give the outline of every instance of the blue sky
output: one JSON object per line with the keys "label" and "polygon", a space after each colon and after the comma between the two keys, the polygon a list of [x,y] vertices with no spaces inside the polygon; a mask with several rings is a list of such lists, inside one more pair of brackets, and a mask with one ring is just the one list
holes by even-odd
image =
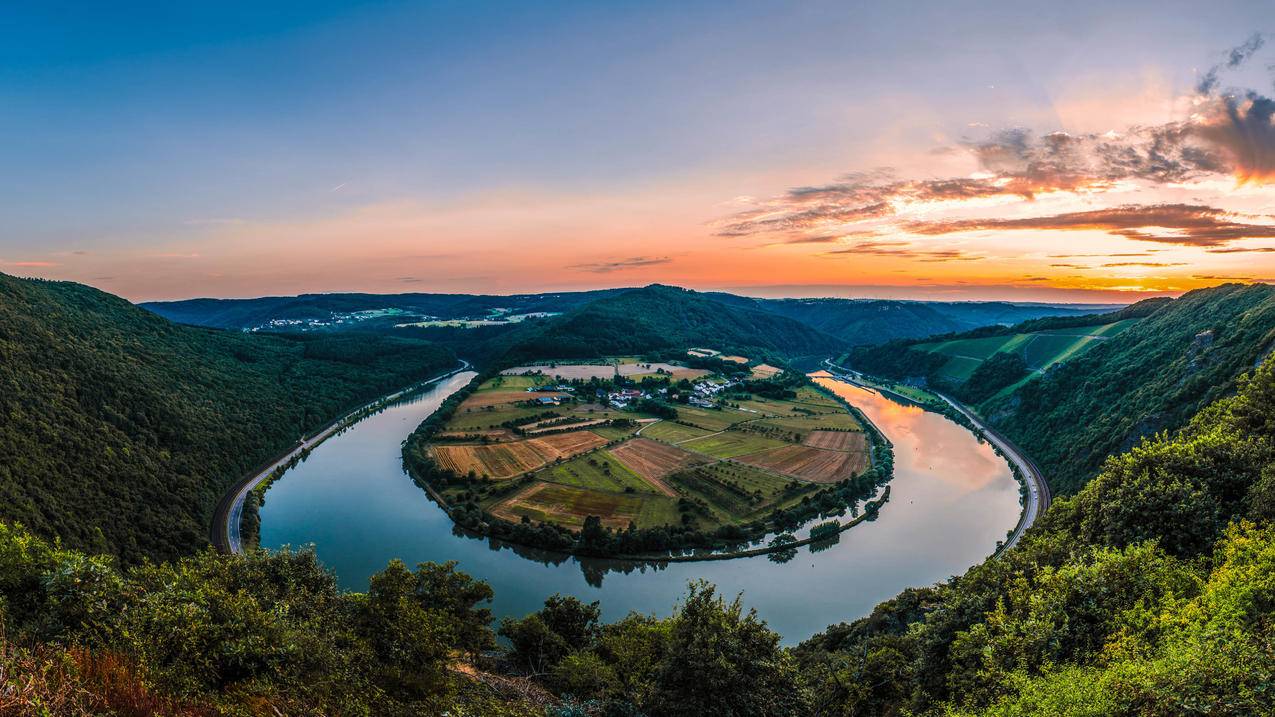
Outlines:
{"label": "blue sky", "polygon": [[[1263,4],[1093,3],[449,3],[215,3],[48,3],[0,10],[0,160],[0,270],[85,281],[133,298],[280,293],[309,290],[531,290],[672,281],[706,287],[812,283],[878,286],[889,270],[871,262],[832,269],[826,255],[765,252],[757,242],[722,238],[712,226],[740,202],[882,166],[925,178],[954,171],[932,158],[975,134],[1013,127],[1080,132],[1177,120],[1199,72],[1263,26]],[[1227,80],[1270,91],[1265,61],[1236,69]],[[926,267],[907,266],[902,285],[937,285]],[[991,269],[973,272],[979,286],[1011,280]]]}

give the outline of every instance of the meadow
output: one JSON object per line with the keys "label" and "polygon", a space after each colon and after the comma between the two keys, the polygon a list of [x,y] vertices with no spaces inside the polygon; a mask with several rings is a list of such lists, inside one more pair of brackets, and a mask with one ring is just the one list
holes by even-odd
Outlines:
{"label": "meadow", "polygon": [[981,364],[995,354],[1011,352],[1018,353],[1032,372],[1041,372],[1056,364],[1074,357],[1130,327],[1138,319],[1128,319],[1108,324],[1044,330],[1037,332],[1021,333],[916,344],[915,349],[945,355],[949,359],[939,370],[939,374],[956,384],[966,381]]}

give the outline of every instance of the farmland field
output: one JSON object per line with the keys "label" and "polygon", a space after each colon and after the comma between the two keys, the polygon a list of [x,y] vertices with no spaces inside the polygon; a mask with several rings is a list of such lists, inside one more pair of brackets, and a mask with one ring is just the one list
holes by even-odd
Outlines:
{"label": "farmland field", "polygon": [[808,434],[803,441],[803,445],[815,448],[844,451],[867,451],[865,435],[860,432],[816,430]]}
{"label": "farmland field", "polygon": [[605,444],[607,440],[589,431],[576,431],[527,440],[499,443],[471,445],[435,445],[431,449],[435,458],[441,466],[461,475],[467,474],[472,470],[476,475],[499,479],[510,478],[539,468],[552,461],[570,457]]}
{"label": "farmland field", "polygon": [[671,421],[663,420],[644,429],[641,434],[646,437],[674,444],[708,435],[711,431],[681,424]]}
{"label": "farmland field", "polygon": [[784,440],[784,434],[795,434],[798,440],[803,439],[809,432],[824,429],[863,430],[856,418],[848,413],[843,412],[811,416],[801,416],[765,418],[748,424],[747,430],[763,433]]}
{"label": "farmland field", "polygon": [[681,443],[680,447],[693,451],[706,454],[718,458],[729,458],[785,445],[782,441],[771,439],[758,434],[735,431],[728,431],[723,433],[714,434]]}
{"label": "farmland field", "polygon": [[502,375],[511,376],[518,376],[528,374],[542,374],[547,377],[553,377],[565,379],[611,378],[617,373],[614,365],[576,364],[562,364],[557,366],[541,365],[519,366],[502,371]]}
{"label": "farmland field", "polygon": [[644,498],[633,494],[587,490],[564,485],[538,482],[490,508],[492,514],[512,522],[519,522],[524,515],[532,520],[553,522],[574,529],[582,528],[585,516],[598,516],[605,526],[623,530],[631,521],[635,521],[642,515]]}
{"label": "farmland field", "polygon": [[743,463],[770,470],[789,476],[819,483],[837,482],[861,472],[867,465],[867,453],[826,450],[799,445],[786,445],[781,447],[743,456],[737,459]]}
{"label": "farmland field", "polygon": [[639,437],[625,442],[611,449],[612,455],[634,473],[653,483],[663,492],[668,493],[664,485],[658,481],[669,473],[706,460],[702,457],[678,447]]}
{"label": "farmland field", "polygon": [[1129,319],[1109,324],[1052,329],[1035,332],[917,344],[914,349],[942,354],[950,358],[938,371],[939,375],[955,383],[965,382],[983,361],[998,353],[1017,352],[1032,371],[1040,371],[1067,360],[1120,333],[1135,323],[1138,319]]}
{"label": "farmland field", "polygon": [[755,367],[753,367],[751,373],[754,378],[763,379],[772,377],[780,373],[782,369],[762,363]]}
{"label": "farmland field", "polygon": [[[824,484],[850,477],[867,468],[866,440],[858,421],[840,403],[809,385],[795,387],[794,398],[725,398],[719,406],[705,407],[670,402],[667,407],[677,414],[659,421],[646,414],[596,403],[591,389],[585,403],[565,392],[563,406],[534,406],[530,399],[548,394],[526,390],[548,382],[544,375],[503,375],[487,380],[456,409],[429,450],[440,467],[462,476],[475,475],[495,482],[455,483],[442,488],[451,499],[474,503],[493,517],[510,521],[550,522],[575,531],[593,514],[611,528],[689,525],[703,530],[754,522],[778,508],[791,507]],[[533,368],[584,374],[618,370],[632,376],[650,375],[663,368],[662,378],[675,378],[684,367],[619,358],[604,364],[568,364]],[[711,384],[726,387],[727,378],[713,375]],[[624,419],[631,425],[611,426],[612,419]]]}
{"label": "farmland field", "polygon": [[720,431],[739,423],[757,418],[756,414],[726,409],[720,410],[678,406],[678,420],[709,431]]}
{"label": "farmland field", "polygon": [[721,462],[692,468],[672,475],[668,479],[682,493],[705,500],[709,505],[718,524],[728,524],[736,520],[752,520],[778,507],[784,507],[800,501],[801,497],[814,488],[809,484],[794,485],[793,479],[772,472],[734,462]]}
{"label": "farmland field", "polygon": [[546,468],[537,475],[540,480],[586,488],[594,488],[607,491],[622,492],[629,488],[638,491],[650,493],[664,493],[625,466],[606,450],[601,450],[585,455],[577,456],[569,461]]}

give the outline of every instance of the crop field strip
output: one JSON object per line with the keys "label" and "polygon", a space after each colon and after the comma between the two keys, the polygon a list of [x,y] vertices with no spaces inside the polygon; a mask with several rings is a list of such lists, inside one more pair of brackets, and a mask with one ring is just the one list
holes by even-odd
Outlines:
{"label": "crop field strip", "polygon": [[668,494],[663,488],[652,483],[628,468],[608,450],[599,450],[573,459],[564,463],[548,466],[537,473],[536,478],[543,481],[573,486],[586,489],[597,489],[621,493],[630,488],[637,492]]}
{"label": "crop field strip", "polygon": [[471,471],[480,476],[485,475],[495,480],[506,479],[536,470],[558,459],[571,457],[605,444],[607,440],[589,431],[573,431],[538,438],[500,443],[467,445],[434,445],[430,449],[440,466],[465,476]]}
{"label": "crop field strip", "polygon": [[677,494],[662,479],[669,474],[695,464],[705,462],[706,459],[693,453],[674,446],[649,439],[638,437],[629,440],[611,449],[610,452],[619,462],[666,495],[672,496]]}
{"label": "crop field strip", "polygon": [[585,515],[598,516],[604,526],[619,530],[626,528],[630,522],[638,520],[642,516],[644,499],[636,494],[605,492],[595,489],[583,489],[555,483],[537,482],[493,506],[490,511],[493,515],[512,522],[519,522],[524,515],[534,521],[550,521],[575,529],[582,528]]}
{"label": "crop field strip", "polygon": [[685,441],[708,435],[711,431],[667,420],[662,420],[643,429],[641,435],[650,438],[676,444]]}
{"label": "crop field strip", "polygon": [[803,441],[803,445],[814,448],[842,451],[867,451],[866,435],[861,432],[817,430],[808,434]]}
{"label": "crop field strip", "polygon": [[917,349],[949,356],[948,360],[938,372],[947,378],[960,382],[967,380],[981,363],[996,353],[1017,352],[1032,371],[1041,371],[1075,356],[1120,333],[1136,323],[1137,319],[1129,319],[1109,324],[1042,330],[1038,332],[953,340],[941,342],[915,345]]}
{"label": "crop field strip", "polygon": [[[612,418],[634,419],[634,413],[616,411],[597,404],[574,404],[553,408],[526,405],[527,400],[550,393],[525,391],[527,387],[545,383],[545,376],[499,376],[482,385],[456,412],[440,436],[471,440],[466,443],[436,443],[430,450],[441,466],[464,476],[472,471],[498,481],[531,475],[533,480],[512,494],[495,492],[479,502],[496,517],[516,522],[525,518],[579,530],[586,516],[597,515],[606,526],[624,530],[633,521],[641,527],[682,524],[679,502],[684,496],[702,500],[699,520],[718,525],[747,523],[778,507],[793,506],[820,483],[834,482],[862,469],[867,458],[852,449],[864,447],[864,435],[835,429],[862,430],[857,421],[837,402],[811,387],[801,387],[794,399],[755,398],[739,402],[753,410],[709,409],[678,405],[678,420],[637,419],[646,424],[621,427],[605,425]],[[500,424],[515,421],[527,434],[521,437]],[[493,442],[476,443],[472,439],[481,433]]]}
{"label": "crop field strip", "polygon": [[680,443],[679,447],[721,459],[734,457],[786,445],[784,442],[766,437],[759,434],[739,431],[727,431],[722,433],[709,435]]}
{"label": "crop field strip", "polygon": [[815,483],[834,483],[862,472],[867,466],[867,452],[848,452],[828,450],[799,445],[786,445],[781,447],[739,457],[735,460]]}

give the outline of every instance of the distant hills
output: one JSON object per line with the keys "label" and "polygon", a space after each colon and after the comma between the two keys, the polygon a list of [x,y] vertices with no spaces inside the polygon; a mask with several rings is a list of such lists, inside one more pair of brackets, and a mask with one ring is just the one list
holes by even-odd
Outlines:
{"label": "distant hills", "polygon": [[731,352],[749,352],[758,349],[765,353],[790,359],[824,357],[845,347],[845,341],[801,322],[765,311],[719,302],[707,295],[675,287],[654,285],[598,298],[559,316],[518,328],[502,341],[508,346],[505,355],[511,362],[552,357],[587,358],[707,345]]}
{"label": "distant hills", "polygon": [[[475,346],[509,330],[518,335],[499,341],[497,345],[534,344],[527,327],[518,327],[524,317],[566,314],[601,301],[598,312],[612,311],[607,302],[641,289],[609,289],[596,291],[512,295],[508,296],[447,294],[320,294],[252,299],[199,299],[141,304],[145,308],[177,322],[218,328],[277,331],[362,331],[403,332],[455,345],[467,344],[481,356],[489,351]],[[678,290],[702,317],[699,322],[667,326],[678,337],[697,337],[693,343],[716,340],[701,330],[713,327],[703,314],[708,308],[769,314],[796,322],[849,346],[962,331],[993,324],[1009,324],[1049,316],[1081,316],[1113,310],[1112,306],[1017,304],[1005,302],[923,302],[888,300],[828,299],[761,299],[725,293]],[[772,339],[797,330],[777,328],[778,336],[760,334],[743,344],[786,351],[787,342],[774,343]],[[730,334],[731,328],[751,324],[765,328],[756,317],[742,321],[735,315],[719,328]],[[547,330],[565,341],[573,332],[559,323]],[[793,349],[799,353],[819,345],[805,337]],[[669,334],[650,323],[648,339]],[[569,345],[569,352],[589,351],[574,339]],[[662,320],[657,315],[643,318],[648,323]],[[469,321],[466,326],[440,324]],[[671,316],[686,318],[679,309]]]}
{"label": "distant hills", "polygon": [[19,279],[0,274],[0,497],[0,519],[21,522],[42,536],[60,538],[66,546],[116,554],[126,562],[186,555],[206,544],[213,506],[230,484],[301,436],[371,399],[454,366],[455,357],[444,348],[405,338],[361,335],[262,336],[177,325],[109,294],[78,284]]}
{"label": "distant hills", "polygon": [[964,331],[991,325],[1008,325],[1042,317],[1083,316],[1104,313],[1121,308],[1114,305],[1074,305],[1018,304],[1006,302],[942,302],[827,298],[805,299],[757,299],[714,292],[711,297],[722,302],[786,316],[847,341],[851,345],[880,344],[888,341]]}

